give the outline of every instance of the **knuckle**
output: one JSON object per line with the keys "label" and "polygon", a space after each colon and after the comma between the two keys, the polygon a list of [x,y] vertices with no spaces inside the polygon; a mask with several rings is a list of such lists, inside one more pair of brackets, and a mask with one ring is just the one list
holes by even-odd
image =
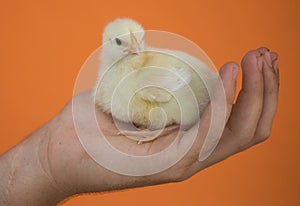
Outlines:
{"label": "knuckle", "polygon": [[254,132],[256,131],[248,131],[244,133],[241,133],[234,138],[235,140],[235,147],[239,149],[242,149],[252,141],[254,137]]}
{"label": "knuckle", "polygon": [[182,182],[190,178],[190,176],[186,175],[180,175],[182,176],[178,176],[172,181],[175,182]]}
{"label": "knuckle", "polygon": [[256,140],[257,143],[262,142],[266,140],[270,137],[270,132],[271,134],[270,130],[265,130],[267,131],[262,132],[258,135],[257,135],[256,139],[257,141]]}
{"label": "knuckle", "polygon": [[179,169],[179,171],[178,169],[174,175],[172,175],[172,180],[170,181],[175,182],[181,182],[186,180],[190,178],[192,176],[187,173],[188,169]]}
{"label": "knuckle", "polygon": [[252,138],[253,137],[248,136],[250,137],[245,137],[241,138],[237,141],[236,142],[236,146],[239,150],[243,150],[243,148],[251,142]]}
{"label": "knuckle", "polygon": [[275,84],[276,86],[275,87],[265,88],[265,93],[266,95],[270,95],[277,94],[278,90],[278,88],[277,84]]}

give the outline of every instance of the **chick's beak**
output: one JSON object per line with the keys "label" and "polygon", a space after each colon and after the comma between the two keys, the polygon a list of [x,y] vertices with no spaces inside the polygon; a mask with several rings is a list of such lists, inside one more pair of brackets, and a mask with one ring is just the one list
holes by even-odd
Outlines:
{"label": "chick's beak", "polygon": [[140,45],[137,40],[135,36],[131,33],[130,34],[130,38],[131,42],[128,52],[130,54],[139,54],[141,51]]}

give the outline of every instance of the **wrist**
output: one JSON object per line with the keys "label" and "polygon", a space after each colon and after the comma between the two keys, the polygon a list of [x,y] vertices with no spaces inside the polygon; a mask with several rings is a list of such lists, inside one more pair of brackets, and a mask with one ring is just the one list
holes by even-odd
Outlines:
{"label": "wrist", "polygon": [[43,127],[31,135],[16,146],[4,154],[0,157],[1,185],[0,189],[1,201],[1,205],[24,205],[26,202],[26,205],[54,205],[63,199],[64,195],[59,190],[56,186],[55,183],[47,166],[47,141],[48,143],[47,128]]}

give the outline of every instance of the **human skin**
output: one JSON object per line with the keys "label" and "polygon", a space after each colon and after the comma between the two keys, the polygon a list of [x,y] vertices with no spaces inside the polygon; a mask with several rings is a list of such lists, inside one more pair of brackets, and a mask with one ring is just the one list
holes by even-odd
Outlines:
{"label": "human skin", "polygon": [[[238,69],[238,64],[231,62],[224,65],[219,72],[225,89],[227,104],[227,122],[219,143],[211,155],[203,161],[198,161],[200,151],[210,120],[211,105],[208,105],[201,118],[196,139],[192,147],[182,159],[167,170],[149,176],[131,176],[118,174],[106,169],[97,163],[90,157],[81,144],[75,129],[72,113],[72,100],[55,117],[7,152],[0,156],[0,205],[55,205],[72,195],[91,192],[101,192],[183,181],[204,169],[212,165],[265,140],[269,137],[277,105],[279,81],[278,56],[275,52],[271,52],[265,47],[247,52],[242,61],[241,66],[243,75],[242,88],[238,95],[236,102],[234,104],[236,76]],[[98,123],[106,137],[111,143],[136,155],[146,155],[156,153],[166,147],[176,136],[175,132],[159,138],[154,141],[140,145],[133,141],[116,135],[118,131],[112,121],[111,117],[97,110]],[[74,97],[82,106],[82,113],[90,102],[91,91],[87,91]],[[88,131],[91,119],[87,116],[83,121]]]}

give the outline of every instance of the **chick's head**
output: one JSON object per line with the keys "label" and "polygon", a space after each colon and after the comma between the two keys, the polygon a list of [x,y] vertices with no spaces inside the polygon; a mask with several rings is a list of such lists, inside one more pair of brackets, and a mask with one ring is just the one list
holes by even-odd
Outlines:
{"label": "chick's head", "polygon": [[112,61],[111,63],[121,58],[126,55],[138,54],[143,51],[144,47],[144,30],[140,24],[130,19],[117,19],[106,26],[103,33],[103,47],[102,58],[107,61]]}

